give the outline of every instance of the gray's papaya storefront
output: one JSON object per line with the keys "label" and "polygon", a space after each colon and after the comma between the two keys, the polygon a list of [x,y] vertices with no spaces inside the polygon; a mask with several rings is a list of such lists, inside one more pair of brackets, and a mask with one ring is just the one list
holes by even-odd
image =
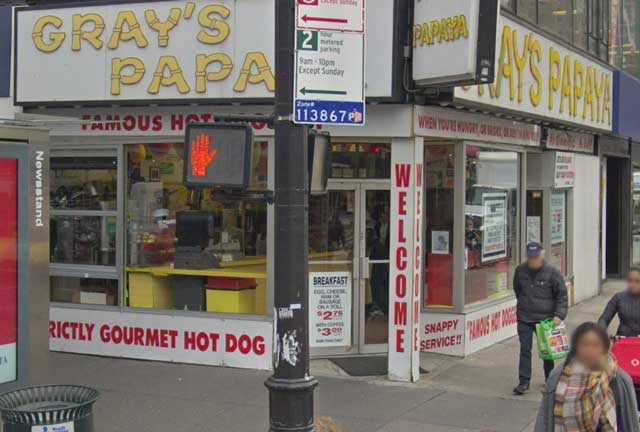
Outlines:
{"label": "gray's papaya storefront", "polygon": [[[146,9],[165,17],[185,3],[175,1],[54,9],[28,9],[17,13],[18,30],[16,102],[25,106],[24,118],[45,123],[51,128],[50,211],[51,349],[55,351],[269,370],[274,352],[293,362],[289,341],[273,341],[273,261],[273,206],[255,196],[274,187],[273,131],[264,124],[254,122],[250,188],[242,197],[205,189],[199,196],[183,184],[184,130],[188,123],[210,121],[219,113],[268,114],[271,110],[273,45],[257,31],[273,24],[271,1],[235,0],[223,5],[236,20],[220,19],[228,26],[228,38],[215,42],[197,37],[208,32],[197,20],[181,20],[168,39],[157,39],[143,19]],[[610,127],[601,92],[598,118],[566,114],[556,71],[549,77],[549,62],[580,63],[610,96],[610,70],[531,30],[515,32],[509,43],[530,32],[540,47],[540,55],[527,60],[537,67],[508,69],[506,51],[498,50],[501,67],[491,88],[456,89],[454,106],[420,106],[400,103],[397,65],[404,25],[398,24],[399,2],[367,1],[367,54],[367,115],[365,127],[323,127],[331,135],[331,161],[328,193],[309,197],[309,295],[310,347],[315,357],[388,353],[390,378],[408,381],[417,379],[421,351],[464,356],[515,335],[515,302],[510,283],[528,239],[541,239],[573,285],[576,299],[590,295],[587,271],[582,281],[575,263],[593,264],[579,255],[594,245],[575,235],[600,214],[590,192],[592,173],[599,165],[593,149],[594,136]],[[185,269],[176,265],[176,244],[183,232],[184,213],[207,214],[198,229],[218,263],[205,268]],[[88,15],[104,21],[105,37],[79,37],[73,31],[74,15]],[[140,24],[127,40],[112,32],[119,15]],[[200,68],[191,60],[211,44],[220,55]],[[160,58],[174,57],[177,64],[153,74]],[[536,163],[555,180],[535,179]],[[117,42],[108,51],[89,42],[107,42],[109,36]],[[519,26],[504,16],[501,33]],[[518,79],[516,74],[536,69],[541,73]],[[524,99],[519,102],[516,83],[522,82]],[[562,125],[580,129],[582,134],[561,130]],[[530,102],[528,94],[553,103]],[[210,2],[194,2],[197,8],[206,8]],[[65,77],[74,70],[73,86]]]}

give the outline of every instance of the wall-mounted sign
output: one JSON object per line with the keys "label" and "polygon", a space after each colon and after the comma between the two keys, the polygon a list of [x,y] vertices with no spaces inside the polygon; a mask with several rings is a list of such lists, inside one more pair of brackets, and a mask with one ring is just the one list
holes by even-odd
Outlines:
{"label": "wall-mounted sign", "polygon": [[270,370],[272,366],[272,351],[273,323],[269,321],[257,321],[152,314],[99,310],[73,309],[53,306],[50,310],[49,339],[50,350],[55,351],[124,358],[266,370]]}
{"label": "wall-mounted sign", "polygon": [[[147,100],[164,102],[205,99],[214,100],[273,98],[275,89],[274,68],[274,0],[179,1],[173,0],[73,7],[22,9],[17,11],[15,35],[17,59],[15,97],[18,104],[42,104],[60,102],[115,102]],[[390,97],[393,91],[394,2],[386,0],[368,0],[367,19],[376,31],[367,42],[372,55],[368,56],[367,97]]]}
{"label": "wall-mounted sign", "polygon": [[575,155],[571,153],[559,152],[555,152],[554,186],[556,188],[570,188],[575,186],[575,177],[576,173],[575,168]]}
{"label": "wall-mounted sign", "polygon": [[489,142],[513,144],[528,146],[540,146],[541,130],[539,126],[507,120],[485,115],[470,113],[465,111],[427,106],[416,106],[414,110],[414,132],[417,136],[462,139]]}
{"label": "wall-mounted sign", "polygon": [[297,0],[297,18],[296,27],[299,29],[320,30],[347,31],[360,33],[364,33],[365,7],[365,0],[336,1],[316,0]]}
{"label": "wall-mounted sign", "polygon": [[578,152],[592,154],[594,153],[594,136],[590,134],[580,133],[555,129],[548,129],[546,144],[546,149]]}
{"label": "wall-mounted sign", "polygon": [[483,218],[482,241],[482,263],[507,257],[507,195],[504,193],[484,193],[482,196],[482,214]]}
{"label": "wall-mounted sign", "polygon": [[0,159],[0,199],[3,203],[0,209],[0,260],[0,384],[16,381],[17,377],[17,336],[18,264],[17,255],[18,251],[17,238],[18,220],[17,195],[18,179],[18,164],[16,159]]}
{"label": "wall-mounted sign", "polygon": [[497,0],[414,0],[413,61],[413,78],[418,85],[435,85],[472,84],[493,82],[494,78],[496,37],[499,5]]}
{"label": "wall-mounted sign", "polygon": [[327,3],[316,0],[298,0],[295,34],[296,48],[294,76],[294,122],[301,124],[325,124],[364,125],[365,95],[364,67],[365,63],[364,34],[364,0],[355,0],[347,2],[333,2]]}
{"label": "wall-mounted sign", "polygon": [[421,351],[462,357],[471,354],[501,341],[508,339],[516,334],[517,320],[517,313],[516,300],[512,299],[505,302],[478,310],[469,314],[437,314],[429,313],[421,315],[421,340],[420,347]]}
{"label": "wall-mounted sign", "polygon": [[566,238],[566,193],[562,192],[558,193],[553,193],[551,196],[550,211],[551,209],[551,226],[550,230],[551,236],[551,244],[564,243]]}
{"label": "wall-mounted sign", "polygon": [[350,272],[317,272],[309,274],[309,311],[310,347],[330,347],[351,346],[352,323],[351,317],[352,305],[352,278]]}
{"label": "wall-mounted sign", "polygon": [[397,381],[415,382],[420,378],[419,367],[420,330],[419,326],[420,294],[422,290],[422,255],[420,251],[424,250],[424,236],[422,236],[422,190],[424,153],[424,144],[422,139],[404,139],[394,144],[391,168],[391,191],[390,214],[395,215],[390,224],[390,256],[395,258],[391,260],[389,271],[389,355],[389,379]]}
{"label": "wall-mounted sign", "polygon": [[456,87],[455,98],[468,103],[494,107],[498,110],[529,114],[556,122],[563,122],[608,131],[612,131],[613,71],[557,43],[502,15],[497,55],[496,78],[493,84],[468,87]]}
{"label": "wall-mounted sign", "polygon": [[251,152],[253,144],[253,134],[250,126],[235,124],[191,124],[187,126],[185,137],[184,160],[184,184],[188,186],[201,187],[220,187],[242,189],[248,187],[250,179]]}

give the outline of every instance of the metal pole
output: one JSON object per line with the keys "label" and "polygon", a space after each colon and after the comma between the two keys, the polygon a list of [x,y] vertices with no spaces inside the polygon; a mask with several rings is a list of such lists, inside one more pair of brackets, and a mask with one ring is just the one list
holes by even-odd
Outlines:
{"label": "metal pole", "polygon": [[295,0],[275,0],[275,67],[276,79],[275,112],[275,249],[274,263],[275,299],[274,373],[265,383],[269,391],[270,413],[270,432],[314,432],[313,393],[318,381],[309,375],[308,292],[308,183],[307,162],[308,158],[307,127],[293,124],[291,118],[293,107]]}

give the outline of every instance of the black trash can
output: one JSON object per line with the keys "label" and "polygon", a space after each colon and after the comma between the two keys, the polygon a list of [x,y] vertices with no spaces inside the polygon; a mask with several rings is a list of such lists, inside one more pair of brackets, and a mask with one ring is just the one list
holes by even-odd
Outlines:
{"label": "black trash can", "polygon": [[88,387],[65,385],[49,385],[20,389],[0,395],[0,416],[3,426],[3,432],[94,432],[93,415],[93,406],[99,395],[97,391]]}

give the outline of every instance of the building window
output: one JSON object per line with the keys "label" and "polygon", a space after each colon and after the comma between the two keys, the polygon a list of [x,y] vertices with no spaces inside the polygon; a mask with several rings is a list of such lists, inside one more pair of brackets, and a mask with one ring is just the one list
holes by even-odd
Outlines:
{"label": "building window", "polygon": [[573,0],[548,0],[544,1],[538,1],[538,24],[545,29],[567,41],[572,41],[573,18],[574,14],[573,5]]}
{"label": "building window", "polygon": [[[190,310],[223,313],[252,314],[265,314],[267,297],[266,256],[267,244],[267,204],[259,200],[244,200],[242,196],[230,195],[210,189],[190,190],[183,183],[183,143],[129,145],[125,146],[126,162],[126,268],[128,297],[125,305],[140,308]],[[255,141],[254,146],[250,190],[258,190],[267,188],[268,164],[268,141]]]}
{"label": "building window", "polygon": [[383,143],[334,143],[332,145],[330,177],[336,179],[389,179],[391,171],[391,145]]}
{"label": "building window", "polygon": [[473,146],[467,146],[466,152],[465,239],[465,301],[467,305],[483,301],[501,298],[512,294],[512,280],[514,271],[518,264],[519,246],[518,238],[519,228],[519,197],[520,159],[518,153]]}
{"label": "building window", "polygon": [[[503,8],[513,11],[520,17],[537,25],[582,49],[590,51],[594,55],[607,62],[609,54],[610,13],[615,3],[627,2],[627,0],[513,0],[502,3]],[[628,0],[635,7],[636,0]]]}
{"label": "building window", "polygon": [[50,204],[51,208],[50,225],[51,301],[77,303],[111,305],[118,305],[117,246],[116,242],[118,226],[117,219],[117,156],[105,156],[106,152],[97,151],[92,155],[77,157],[51,157],[50,191]]}
{"label": "building window", "polygon": [[454,192],[455,154],[455,144],[427,144],[425,148],[425,216],[425,291],[424,295],[425,307],[453,308],[453,265],[454,253],[453,249],[454,229]]}
{"label": "building window", "polygon": [[640,2],[637,0],[611,0],[611,13],[610,44],[611,63],[633,76],[640,79],[640,52],[639,48],[640,40],[640,33],[638,30],[638,23],[640,19]]}
{"label": "building window", "polygon": [[632,262],[633,266],[640,266],[640,166],[634,164],[633,173],[633,218],[632,222],[633,226],[632,231],[633,238],[632,247]]}
{"label": "building window", "polygon": [[500,3],[501,7],[507,9],[511,11],[514,11],[515,7],[515,0],[500,0]]}

